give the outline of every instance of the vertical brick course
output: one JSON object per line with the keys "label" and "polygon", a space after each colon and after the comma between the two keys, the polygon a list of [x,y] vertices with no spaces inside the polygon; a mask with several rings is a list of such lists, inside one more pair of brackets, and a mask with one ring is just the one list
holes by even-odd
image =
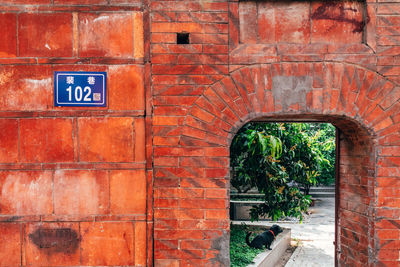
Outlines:
{"label": "vertical brick course", "polygon": [[[152,251],[147,244],[152,242],[151,205],[147,221],[147,190],[151,191],[151,175],[145,169],[146,159],[151,157],[151,150],[146,150],[151,139],[149,121],[146,109],[145,83],[149,88],[149,67],[145,72],[144,61],[149,49],[144,29],[149,26],[148,15],[141,0],[130,1],[112,0],[34,1],[14,0],[1,2],[0,25],[3,31],[0,47],[0,210],[0,228],[5,246],[1,248],[0,266],[75,266],[80,265],[145,266],[152,261]],[[67,107],[53,107],[53,71],[108,71],[108,104],[107,108]]]}

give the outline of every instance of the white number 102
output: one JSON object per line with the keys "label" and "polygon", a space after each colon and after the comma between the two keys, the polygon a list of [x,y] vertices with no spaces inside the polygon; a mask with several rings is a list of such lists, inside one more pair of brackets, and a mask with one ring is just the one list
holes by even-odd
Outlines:
{"label": "white number 102", "polygon": [[[72,95],[72,86],[69,86],[66,90],[68,93],[69,101],[72,101],[72,97],[74,94],[74,99],[79,102],[82,101],[82,96],[84,101],[86,102],[91,101],[91,88],[88,86],[84,87],[83,91],[82,89],[83,88],[79,86],[75,87],[74,93]],[[83,93],[85,93],[85,95],[83,98]]]}

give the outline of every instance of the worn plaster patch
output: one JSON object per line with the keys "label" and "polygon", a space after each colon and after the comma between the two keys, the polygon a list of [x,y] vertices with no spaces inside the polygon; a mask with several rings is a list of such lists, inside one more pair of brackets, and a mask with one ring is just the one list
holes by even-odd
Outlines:
{"label": "worn plaster patch", "polygon": [[49,206],[49,198],[51,195],[51,176],[47,173],[37,173],[35,179],[28,174],[24,173],[11,173],[4,178],[0,195],[0,207],[7,208],[6,213],[18,215],[25,214],[46,214],[51,213],[51,206]]}
{"label": "worn plaster patch", "polygon": [[274,102],[281,105],[284,110],[288,109],[291,105],[298,104],[302,106],[306,106],[306,101],[307,93],[312,90],[313,78],[310,76],[276,76],[272,78],[272,87]]}

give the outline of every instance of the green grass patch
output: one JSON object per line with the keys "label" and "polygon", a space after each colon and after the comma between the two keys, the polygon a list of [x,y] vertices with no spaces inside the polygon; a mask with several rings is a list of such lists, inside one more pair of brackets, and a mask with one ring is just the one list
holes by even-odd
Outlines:
{"label": "green grass patch", "polygon": [[245,240],[247,232],[251,232],[253,233],[250,238],[250,240],[257,234],[262,232],[266,230],[266,228],[254,227],[243,225],[231,225],[230,244],[230,253],[231,267],[244,267],[252,263],[254,258],[265,249],[257,249],[251,248],[247,245]]}

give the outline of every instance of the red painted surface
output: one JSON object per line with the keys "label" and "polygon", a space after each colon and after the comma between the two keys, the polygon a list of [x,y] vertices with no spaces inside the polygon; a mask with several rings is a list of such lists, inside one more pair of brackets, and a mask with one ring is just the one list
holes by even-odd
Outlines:
{"label": "red painted surface", "polygon": [[78,22],[79,34],[79,57],[121,57],[128,58],[133,57],[133,16],[132,12],[126,12],[124,13],[114,13],[116,14],[104,13],[96,14],[90,13],[83,13],[79,14]]}
{"label": "red painted surface", "polygon": [[18,18],[18,30],[19,52],[19,56],[24,57],[71,57],[73,54],[73,43],[71,42],[73,38],[72,27],[72,13],[66,13],[43,14],[37,13],[21,13]]}
{"label": "red painted surface", "polygon": [[8,13],[4,13],[6,14],[0,14],[0,27],[4,29],[9,29],[3,33],[3,40],[0,45],[0,56],[5,58],[10,57],[15,57],[17,54],[17,28],[16,26],[17,22],[17,18],[16,14]]}
{"label": "red painted surface", "polygon": [[[0,50],[0,266],[228,266],[229,209],[229,144],[238,129],[250,120],[314,120],[331,122],[340,129],[340,171],[338,237],[338,266],[400,266],[400,192],[398,188],[400,156],[400,98],[399,17],[400,3],[383,1],[300,2],[236,1],[93,0],[55,1],[0,0],[0,27],[3,31]],[[107,108],[53,107],[53,71],[106,71],[108,75],[108,104]],[[176,45],[176,35],[180,32],[190,33],[190,45]]]}

